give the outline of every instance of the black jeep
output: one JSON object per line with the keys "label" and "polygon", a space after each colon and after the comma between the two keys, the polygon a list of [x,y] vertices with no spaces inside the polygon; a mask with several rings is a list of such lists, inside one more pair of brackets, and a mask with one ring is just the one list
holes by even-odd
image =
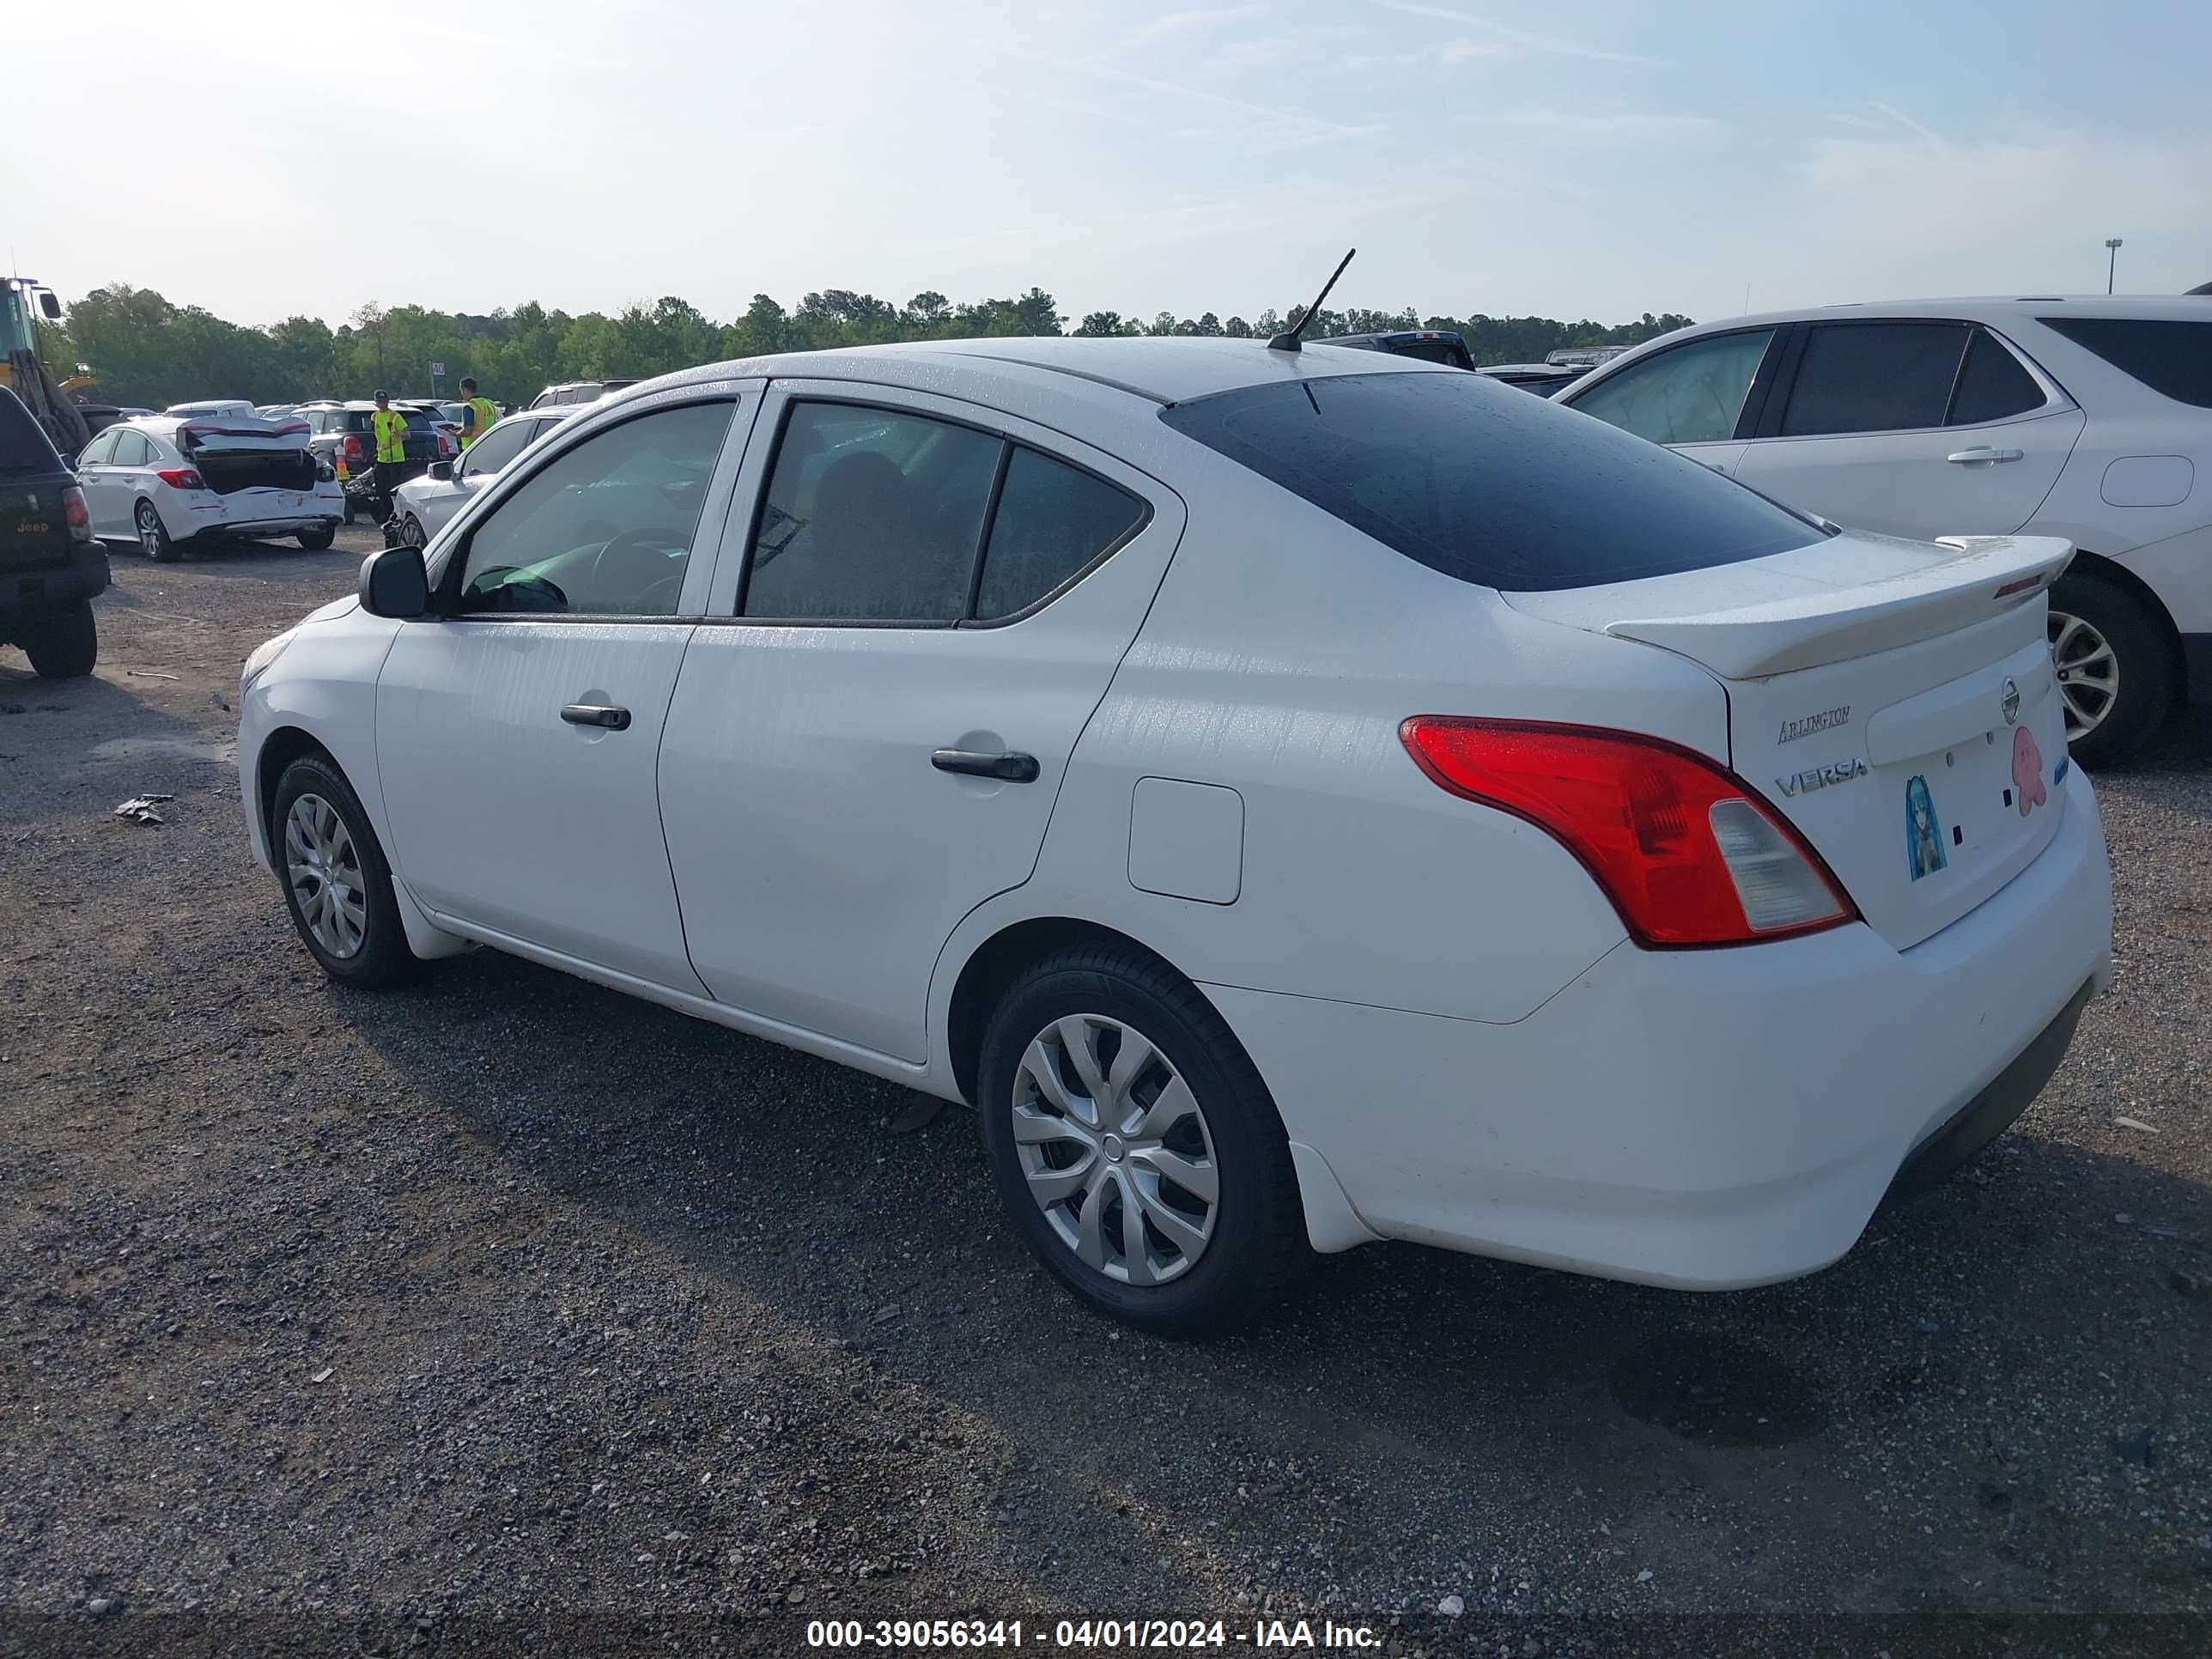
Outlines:
{"label": "black jeep", "polygon": [[0,643],[21,646],[38,674],[51,678],[82,677],[93,672],[97,654],[96,628],[90,600],[110,584],[107,555],[94,537],[87,502],[73,473],[44,430],[11,390],[0,386]]}

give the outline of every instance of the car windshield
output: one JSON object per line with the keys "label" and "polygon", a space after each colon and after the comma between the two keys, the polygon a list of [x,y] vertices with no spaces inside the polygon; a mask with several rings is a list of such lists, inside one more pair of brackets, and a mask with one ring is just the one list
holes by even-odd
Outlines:
{"label": "car windshield", "polygon": [[1821,538],[1822,528],[1695,461],[1478,374],[1402,373],[1303,378],[1216,394],[1163,409],[1161,420],[1407,556],[1447,575],[1506,591],[1542,591],[1593,586],[1719,566],[1778,554]]}

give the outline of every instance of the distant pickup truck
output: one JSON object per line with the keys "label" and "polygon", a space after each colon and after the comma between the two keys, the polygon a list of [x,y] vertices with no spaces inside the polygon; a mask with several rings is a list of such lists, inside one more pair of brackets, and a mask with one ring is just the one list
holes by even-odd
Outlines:
{"label": "distant pickup truck", "polygon": [[86,499],[77,480],[42,427],[11,390],[0,386],[0,644],[18,643],[38,674],[49,678],[76,678],[92,673],[97,657],[96,624],[90,601],[110,584],[106,554],[94,535]]}

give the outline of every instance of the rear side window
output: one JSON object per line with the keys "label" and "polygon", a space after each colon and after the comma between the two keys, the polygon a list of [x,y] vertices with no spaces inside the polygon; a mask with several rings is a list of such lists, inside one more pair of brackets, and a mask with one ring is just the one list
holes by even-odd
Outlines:
{"label": "rear side window", "polygon": [[1779,553],[1821,538],[1815,526],[1693,460],[1480,375],[1395,373],[1309,379],[1239,389],[1163,409],[1162,421],[1413,560],[1449,576],[1506,591],[1547,591],[1592,586],[1721,566]]}
{"label": "rear side window", "polygon": [[1577,410],[1657,444],[1721,441],[1733,438],[1748,393],[1772,337],[1772,330],[1753,330],[1694,340],[1648,357],[1595,385],[1572,403]]}
{"label": "rear side window", "polygon": [[1396,355],[1449,367],[1468,368],[1472,367],[1471,358],[1462,344],[1453,341],[1415,341],[1394,343],[1389,349]]}
{"label": "rear side window", "polygon": [[752,550],[742,614],[770,618],[951,623],[963,615],[1001,441],[971,428],[921,416],[850,405],[799,403],[787,420]]}
{"label": "rear side window", "polygon": [[22,475],[54,473],[63,470],[60,457],[47,434],[13,392],[0,386],[0,471]]}
{"label": "rear side window", "polygon": [[113,464],[126,466],[143,465],[150,463],[153,459],[151,445],[142,433],[126,432],[118,435],[113,455]]}
{"label": "rear side window", "polygon": [[1964,325],[1947,323],[1817,324],[1809,332],[1779,429],[1784,436],[1812,436],[1942,427],[1970,331]]}
{"label": "rear side window", "polygon": [[2014,354],[1984,329],[1976,328],[1953,398],[1948,424],[1954,426],[1974,425],[2003,419],[2039,409],[2047,401],[2043,389]]}
{"label": "rear side window", "polygon": [[2197,407],[2212,408],[2212,321],[2044,317],[2038,320],[2162,395]]}
{"label": "rear side window", "polygon": [[998,619],[1024,610],[1066,582],[1140,526],[1146,511],[1144,504],[1114,485],[1033,451],[1017,447],[1010,456],[988,538],[972,615],[980,619]]}

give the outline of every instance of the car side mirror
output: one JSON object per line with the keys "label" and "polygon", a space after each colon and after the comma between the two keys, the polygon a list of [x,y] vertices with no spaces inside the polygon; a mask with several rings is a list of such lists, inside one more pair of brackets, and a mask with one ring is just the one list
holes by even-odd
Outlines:
{"label": "car side mirror", "polygon": [[359,582],[359,596],[362,608],[371,615],[392,619],[411,619],[422,617],[429,607],[427,572],[421,549],[405,545],[386,549],[368,557],[362,563]]}
{"label": "car side mirror", "polygon": [[435,482],[451,482],[455,475],[454,463],[445,460],[431,462],[428,469],[428,476]]}

